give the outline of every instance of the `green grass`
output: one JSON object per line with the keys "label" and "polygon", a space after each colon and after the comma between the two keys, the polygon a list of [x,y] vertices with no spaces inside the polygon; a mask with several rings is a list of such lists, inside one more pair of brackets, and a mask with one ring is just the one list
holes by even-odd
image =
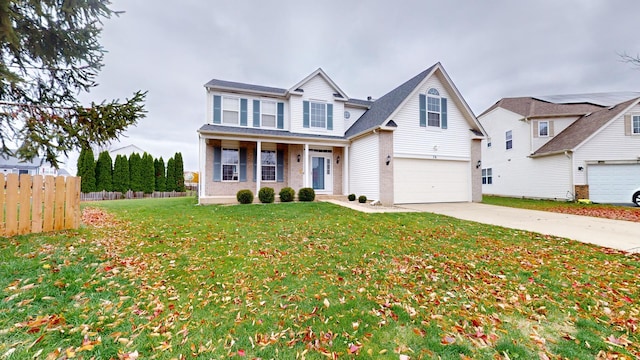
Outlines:
{"label": "green grass", "polygon": [[22,359],[72,351],[77,358],[118,358],[137,351],[141,358],[292,358],[324,359],[334,353],[342,357],[397,359],[401,353],[417,358],[458,359],[462,357],[488,359],[507,355],[511,359],[537,358],[544,352],[551,358],[592,359],[605,353],[639,357],[637,321],[640,313],[639,257],[562,239],[473,223],[427,213],[364,214],[325,203],[260,204],[236,206],[195,206],[193,199],[177,198],[89,203],[114,215],[115,221],[56,234],[23,236],[0,240],[0,358]]}

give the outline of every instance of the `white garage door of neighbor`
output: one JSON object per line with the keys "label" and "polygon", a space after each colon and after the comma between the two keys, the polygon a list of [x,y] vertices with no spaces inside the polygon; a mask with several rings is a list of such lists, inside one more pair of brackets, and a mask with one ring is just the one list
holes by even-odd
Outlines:
{"label": "white garage door of neighbor", "polygon": [[589,199],[595,202],[606,203],[631,203],[634,189],[640,188],[640,164],[596,164],[587,166],[588,171],[587,175],[589,188]]}
{"label": "white garage door of neighbor", "polygon": [[456,161],[414,159],[395,159],[394,168],[394,202],[399,204],[414,203],[457,202],[471,201],[470,190],[470,162]]}

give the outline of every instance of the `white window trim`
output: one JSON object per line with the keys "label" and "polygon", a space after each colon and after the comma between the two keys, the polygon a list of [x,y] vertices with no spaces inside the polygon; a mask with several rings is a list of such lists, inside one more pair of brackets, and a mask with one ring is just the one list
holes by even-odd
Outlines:
{"label": "white window trim", "polygon": [[[631,129],[631,134],[634,135],[640,135],[640,114],[633,114],[631,117],[631,125],[630,123]],[[638,132],[634,131],[637,129],[634,127],[634,123],[635,119],[638,119],[639,123],[639,125]]]}
{"label": "white window trim", "polygon": [[[260,123],[261,127],[270,128],[276,128],[277,126],[277,102],[268,100],[261,100],[260,109]],[[274,119],[274,122],[273,126],[269,126],[264,124],[263,119],[263,115],[273,115]],[[266,103],[272,103],[274,106],[274,110],[273,114],[268,113],[264,111],[264,104]]]}
{"label": "white window trim", "polygon": [[[427,128],[441,128],[442,124],[442,102],[441,97],[437,89],[433,88],[429,88],[426,95],[427,99],[426,101],[427,119]],[[429,99],[437,99],[438,112],[429,110]],[[438,114],[438,124],[434,125],[430,124],[429,114]]]}
{"label": "white window trim", "polygon": [[[538,137],[549,137],[549,133],[550,123],[549,121],[539,121],[538,124]],[[546,125],[547,134],[542,134],[541,130],[542,128],[542,126],[541,126],[544,122]]]}
{"label": "white window trim", "polygon": [[[221,165],[220,163],[221,169],[221,181],[224,182],[239,182],[240,174],[239,175],[240,168],[239,170],[240,164],[240,153],[239,148],[227,147],[223,147],[221,150]],[[238,157],[238,163],[236,164],[228,164],[224,162],[224,152],[225,150],[229,150],[236,151],[236,153]],[[224,166],[226,165],[233,165],[237,168],[236,169],[235,175],[236,179],[229,180],[225,180],[224,177]]]}
{"label": "white window trim", "polygon": [[[277,150],[269,149],[261,149],[261,153],[260,156],[261,162],[262,162],[264,158],[263,153],[267,152],[271,152],[274,153],[274,157],[275,161],[274,165],[266,165],[262,163],[261,164],[261,182],[276,182],[277,180]],[[265,180],[264,177],[264,169],[268,167],[273,167],[274,169],[274,179],[272,180]]]}
{"label": "white window trim", "polygon": [[493,179],[492,172],[492,168],[484,168],[486,169],[482,169],[482,185],[491,185],[493,184],[492,179]]}
{"label": "white window trim", "polygon": [[[319,129],[327,129],[327,103],[319,101],[309,101],[309,126],[310,128]],[[315,126],[313,125],[312,112],[312,108],[313,104],[320,105],[324,106],[324,126]]]}
{"label": "white window trim", "polygon": [[[513,134],[512,130],[510,130],[505,132],[505,148],[506,150],[510,150],[513,149]],[[509,141],[511,144],[510,148],[509,145]]]}
{"label": "white window trim", "polygon": [[[226,125],[239,125],[240,123],[241,102],[239,97],[223,96],[221,98],[221,124]],[[227,111],[232,112],[232,111],[237,113],[237,122],[235,123],[225,122],[225,111]],[[237,100],[237,109],[235,110],[231,110],[225,109],[225,99],[230,99]]]}

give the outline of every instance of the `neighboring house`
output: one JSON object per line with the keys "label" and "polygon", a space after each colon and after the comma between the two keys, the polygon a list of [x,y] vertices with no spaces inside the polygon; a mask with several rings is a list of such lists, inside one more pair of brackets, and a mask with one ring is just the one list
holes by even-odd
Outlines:
{"label": "neighboring house", "polygon": [[[128,158],[134,153],[138,153],[141,157],[145,152],[145,151],[138,147],[134,145],[128,145],[123,147],[111,150],[108,151],[110,156],[114,161],[117,155],[122,155],[127,157]],[[94,157],[97,159],[99,155],[98,151],[94,152]]]}
{"label": "neighboring house", "polygon": [[10,156],[5,157],[0,155],[0,173],[5,174],[15,173],[19,174],[42,175],[57,175],[60,170],[58,170],[52,167],[42,158],[35,158],[30,161],[26,161]]}
{"label": "neighboring house", "polygon": [[285,186],[295,188],[312,187],[318,194],[337,195],[358,194],[383,204],[433,202],[468,202],[481,200],[480,169],[475,166],[480,160],[480,141],[484,136],[481,126],[439,62],[375,101],[350,98],[322,69],[318,69],[288,89],[261,86],[213,79],[205,85],[207,93],[207,122],[198,130],[200,142],[200,175],[199,202],[204,203],[234,201],[237,190],[250,189],[256,194],[263,187],[273,187],[277,193]]}
{"label": "neighboring house", "polygon": [[478,117],[489,136],[483,141],[482,156],[483,193],[507,196],[560,199],[574,199],[588,198],[595,202],[618,203],[629,203],[640,187],[640,92],[626,92],[530,97],[503,98]]}

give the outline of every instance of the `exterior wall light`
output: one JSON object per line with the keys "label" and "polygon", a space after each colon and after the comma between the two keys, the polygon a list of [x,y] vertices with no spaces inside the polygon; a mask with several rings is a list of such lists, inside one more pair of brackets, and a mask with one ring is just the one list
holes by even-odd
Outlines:
{"label": "exterior wall light", "polygon": [[301,156],[299,153],[297,156],[297,162],[300,162]]}
{"label": "exterior wall light", "polygon": [[338,155],[336,159],[336,163],[339,164],[340,162],[340,155]]}
{"label": "exterior wall light", "polygon": [[390,164],[391,158],[389,154],[386,159],[386,165],[388,166]]}
{"label": "exterior wall light", "polygon": [[476,169],[480,168],[481,164],[481,160],[478,160],[476,165]]}

